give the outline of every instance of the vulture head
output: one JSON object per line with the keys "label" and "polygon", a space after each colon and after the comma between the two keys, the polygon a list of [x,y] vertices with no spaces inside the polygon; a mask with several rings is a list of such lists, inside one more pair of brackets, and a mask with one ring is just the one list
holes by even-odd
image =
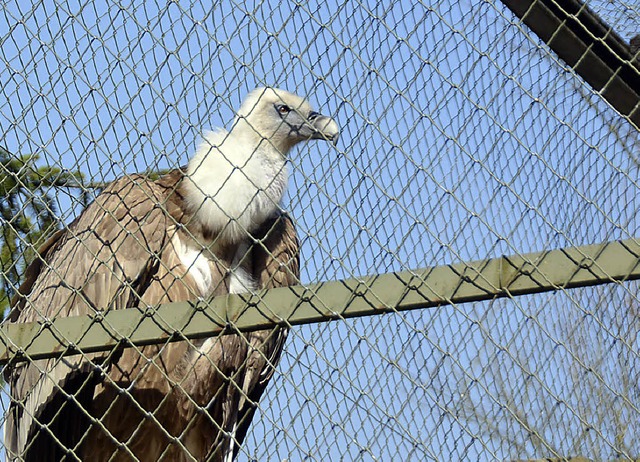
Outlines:
{"label": "vulture head", "polygon": [[254,90],[248,94],[237,113],[236,119],[232,131],[240,131],[246,134],[245,136],[263,140],[269,143],[285,156],[296,143],[312,139],[323,139],[336,142],[339,132],[338,124],[331,118],[320,114],[314,110],[306,99],[283,90],[267,87]]}
{"label": "vulture head", "polygon": [[314,111],[309,102],[304,98],[280,89],[261,87],[250,92],[243,101],[229,130],[221,129],[206,133],[202,142],[187,168],[186,199],[197,220],[222,244],[236,243],[258,228],[262,223],[277,212],[285,192],[288,179],[287,158],[290,151],[296,144],[312,139],[321,139],[336,142],[339,132],[338,124],[331,118]]}

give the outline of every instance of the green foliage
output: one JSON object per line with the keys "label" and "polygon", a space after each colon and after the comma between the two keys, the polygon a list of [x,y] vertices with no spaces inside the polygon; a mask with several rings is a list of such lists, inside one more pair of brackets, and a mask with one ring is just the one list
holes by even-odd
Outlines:
{"label": "green foliage", "polygon": [[39,246],[61,226],[57,213],[55,198],[55,190],[60,187],[82,189],[82,175],[78,172],[63,171],[58,168],[38,165],[38,156],[34,155],[15,156],[0,146],[0,231],[0,270],[2,274],[0,281],[0,314],[5,313],[11,298],[19,286],[22,274],[27,265],[34,257]]}

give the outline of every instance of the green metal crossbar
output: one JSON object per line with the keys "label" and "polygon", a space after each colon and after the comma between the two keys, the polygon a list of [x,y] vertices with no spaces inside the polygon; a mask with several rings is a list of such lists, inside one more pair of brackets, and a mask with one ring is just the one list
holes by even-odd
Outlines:
{"label": "green metal crossbar", "polygon": [[172,303],[146,309],[133,308],[82,316],[59,318],[50,321],[19,324],[5,324],[0,329],[0,364],[77,354],[110,350],[119,346],[156,344],[164,342],[208,337],[227,332],[260,330],[278,325],[296,325],[484,300],[499,297],[507,297],[636,279],[640,278],[640,244],[634,239],[599,244],[463,263],[300,286],[271,289],[252,294],[222,296],[209,300]]}

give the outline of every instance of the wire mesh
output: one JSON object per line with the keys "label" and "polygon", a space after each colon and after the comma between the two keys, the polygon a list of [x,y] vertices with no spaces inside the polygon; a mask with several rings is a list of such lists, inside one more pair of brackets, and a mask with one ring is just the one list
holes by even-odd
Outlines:
{"label": "wire mesh", "polygon": [[[291,153],[289,186],[282,207],[294,220],[301,247],[301,283],[310,283],[637,237],[640,142],[638,133],[498,1],[435,2],[282,2],[275,4],[176,2],[4,2],[0,15],[0,99],[2,223],[2,308],[6,312],[36,248],[57,227],[67,227],[110,181],[137,172],[163,172],[186,164],[207,129],[230,125],[244,96],[258,86],[276,86],[307,97],[320,111],[338,120],[341,132],[337,145],[303,144]],[[640,458],[638,372],[638,285],[627,282],[606,285],[303,326],[291,329],[274,376],[261,399],[237,460],[505,460],[582,456],[597,460]],[[639,32],[640,7],[633,2],[591,1],[587,4],[627,41]],[[71,368],[98,362],[92,354],[83,354]],[[0,400],[7,411],[12,395],[5,385]]]}

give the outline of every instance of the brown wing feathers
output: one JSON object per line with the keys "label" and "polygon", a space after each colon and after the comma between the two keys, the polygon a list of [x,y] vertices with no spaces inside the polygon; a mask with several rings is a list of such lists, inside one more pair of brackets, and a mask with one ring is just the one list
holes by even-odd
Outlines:
{"label": "brown wing feathers", "polygon": [[[20,289],[11,319],[16,322],[26,322],[61,316],[85,314],[96,309],[120,309],[134,304],[140,290],[138,283],[144,280],[141,273],[152,268],[153,253],[163,247],[162,236],[154,231],[157,221],[164,219],[164,215],[153,207],[158,198],[150,182],[138,175],[115,181],[66,229],[55,234],[42,249],[42,257],[34,262],[27,271],[27,280]],[[100,363],[103,355],[77,356],[61,360],[43,360],[15,368],[10,377],[13,401],[9,419],[17,415],[18,410],[23,410],[21,420],[8,424],[7,444],[12,451],[24,452],[25,460],[59,460],[64,451],[61,444],[73,449],[82,432],[72,436],[58,421],[69,419],[73,401],[71,397],[77,394],[76,400],[88,400],[92,367],[90,361]],[[90,398],[84,410],[75,409],[75,422],[86,419],[90,410]],[[33,442],[29,441],[37,433],[39,438]],[[40,371],[46,372],[47,378],[43,380]],[[118,251],[127,246],[127,252]],[[60,401],[65,404],[59,411]]]}
{"label": "brown wing feathers", "polygon": [[[221,460],[226,442],[219,430],[235,430],[234,453],[244,438],[258,401],[279,359],[288,329],[277,328],[273,330],[221,337],[205,342],[177,342],[164,345],[125,349],[119,355],[108,358],[107,354],[73,356],[63,360],[43,360],[16,367],[9,375],[13,399],[8,418],[7,446],[28,461],[71,460],[111,460],[131,460],[132,455],[141,460],[182,460],[187,449],[196,460]],[[198,294],[195,282],[181,263],[173,246],[175,234],[187,232],[197,239],[206,239],[184,213],[180,187],[181,171],[175,171],[155,182],[136,175],[116,181],[106,189],[69,228],[54,235],[41,250],[41,257],[30,266],[10,318],[11,322],[27,322],[47,317],[85,314],[97,309],[118,309],[191,299]],[[251,265],[260,287],[274,287],[298,283],[298,246],[293,226],[286,214],[266,223],[256,235],[258,242],[251,250]],[[223,281],[231,262],[223,261],[213,265],[212,275],[218,278],[218,292],[225,290]],[[43,380],[40,371],[45,371],[48,379]],[[65,457],[66,447],[74,452]]]}

